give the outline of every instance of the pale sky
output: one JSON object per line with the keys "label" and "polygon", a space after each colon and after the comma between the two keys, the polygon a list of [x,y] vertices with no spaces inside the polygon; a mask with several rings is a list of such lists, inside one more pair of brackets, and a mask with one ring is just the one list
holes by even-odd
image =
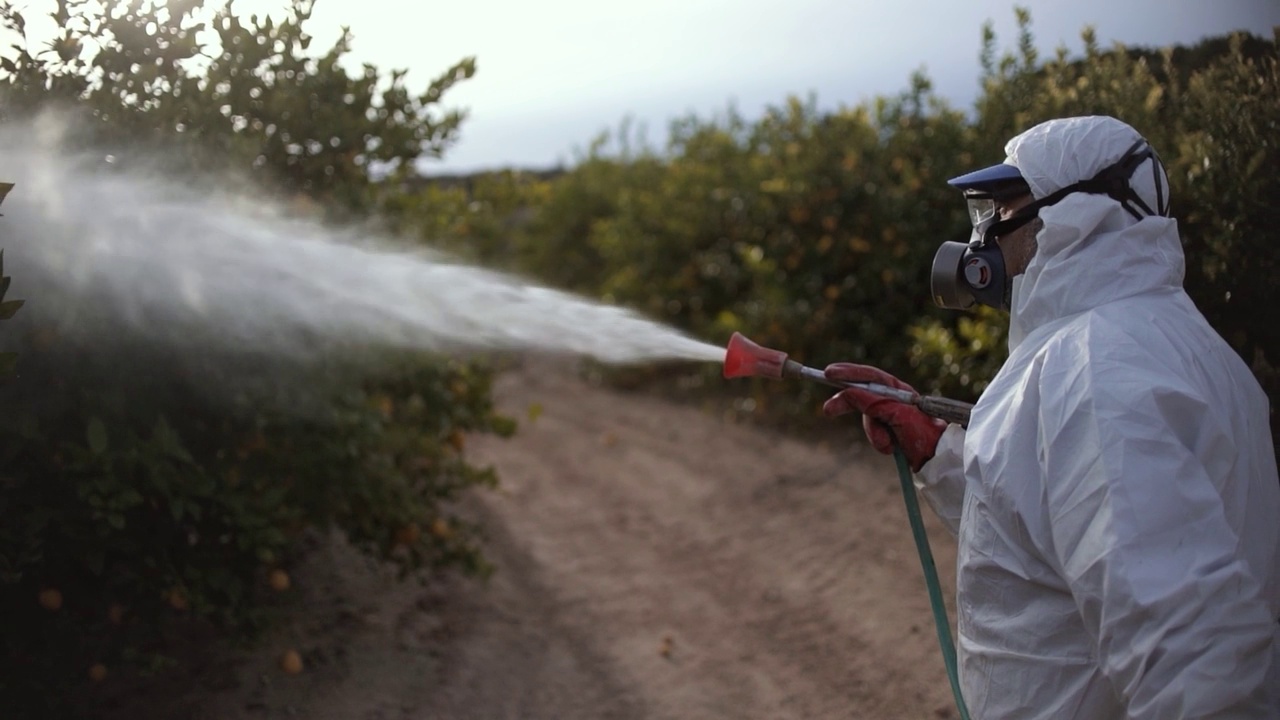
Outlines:
{"label": "pale sky", "polygon": [[[630,117],[647,127],[650,141],[661,144],[669,120],[692,112],[704,118],[724,111],[731,102],[750,117],[793,94],[814,94],[820,107],[832,108],[903,90],[913,70],[924,69],[941,95],[967,109],[978,92],[980,34],[983,22],[993,20],[1000,48],[1012,48],[1017,38],[1012,2],[993,0],[736,0],[612,0],[317,0],[310,30],[316,39],[311,49],[328,49],[343,24],[354,31],[353,62],[371,62],[383,69],[408,68],[410,89],[421,89],[435,75],[466,55],[477,57],[478,73],[445,96],[447,104],[470,111],[459,140],[443,161],[424,165],[427,172],[463,171],[503,166],[544,167],[568,161],[596,135]],[[1068,2],[1024,0],[1031,11],[1037,44],[1046,57],[1061,43],[1078,54],[1082,27],[1093,24],[1101,43],[1159,46],[1242,29],[1269,37],[1280,21],[1280,0],[1072,0]],[[279,0],[234,0],[244,13],[280,7]],[[43,0],[28,0],[34,10]]]}

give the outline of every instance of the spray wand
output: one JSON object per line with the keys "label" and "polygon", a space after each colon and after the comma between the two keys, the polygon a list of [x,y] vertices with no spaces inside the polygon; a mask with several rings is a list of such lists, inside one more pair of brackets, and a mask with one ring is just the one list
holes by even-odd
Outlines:
{"label": "spray wand", "polygon": [[785,352],[760,346],[736,331],[728,343],[724,366],[724,378],[759,377],[779,379],[786,377],[799,377],[838,388],[855,387],[906,404],[913,405],[928,415],[967,427],[972,409],[971,404],[939,396],[927,396],[877,383],[862,383],[829,380],[822,371],[791,360]]}
{"label": "spray wand", "polygon": [[[928,415],[967,427],[972,409],[971,404],[936,396],[923,396],[913,392],[876,383],[860,383],[829,380],[823,372],[789,359],[786,353],[763,347],[735,332],[728,343],[724,366],[725,378],[748,377],[764,377],[768,378],[799,377],[836,387],[856,387],[893,400],[915,406]],[[895,448],[894,454],[908,517],[926,581],[937,634],[947,674],[961,720],[970,719],[959,682],[957,657],[935,564],[921,515],[907,460],[900,449]]]}

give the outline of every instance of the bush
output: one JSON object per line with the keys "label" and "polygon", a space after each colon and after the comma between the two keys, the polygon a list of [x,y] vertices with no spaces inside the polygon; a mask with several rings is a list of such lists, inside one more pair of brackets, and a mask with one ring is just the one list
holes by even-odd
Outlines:
{"label": "bush", "polygon": [[[812,365],[841,360],[881,365],[924,390],[973,401],[1007,357],[1006,319],[994,311],[955,313],[934,309],[927,290],[931,257],[942,240],[966,240],[969,230],[959,195],[944,183],[947,178],[1002,158],[1005,141],[1041,120],[1071,115],[1111,114],[1137,127],[1163,155],[1173,187],[1173,205],[1188,253],[1186,287],[1209,319],[1250,364],[1270,395],[1280,393],[1278,330],[1258,311],[1274,299],[1279,219],[1275,203],[1280,175],[1274,131],[1280,106],[1276,42],[1241,35],[1207,41],[1193,48],[1101,50],[1089,28],[1084,31],[1085,57],[1070,59],[1064,49],[1045,62],[1035,52],[1028,11],[1017,10],[1020,27],[1016,50],[997,57],[996,37],[984,27],[982,93],[971,118],[937,98],[922,74],[900,95],[826,113],[794,97],[752,123],[731,111],[720,119],[675,121],[667,148],[609,154],[603,142],[566,174],[553,180],[519,239],[525,268],[552,282],[639,309],[718,344],[736,329]],[[793,420],[812,416],[823,388],[758,384],[749,406]]]}
{"label": "bush", "polygon": [[[909,347],[908,324],[932,311],[927,293],[920,293],[936,243],[957,233],[964,209],[942,181],[966,167],[968,130],[961,115],[934,96],[927,80],[918,74],[903,95],[826,115],[796,97],[751,124],[733,111],[712,122],[689,118],[673,124],[670,144],[662,155],[652,150],[609,157],[600,145],[573,171],[552,181],[548,199],[540,205],[522,237],[526,269],[570,289],[592,292],[720,344],[737,329],[768,345],[787,349],[797,360],[819,364],[841,359],[902,368]],[[819,388],[759,384],[752,399],[756,413],[778,410],[812,416]]]}
{"label": "bush", "polygon": [[[1124,119],[1145,135],[1161,155],[1171,182],[1173,214],[1178,220],[1187,260],[1185,288],[1212,324],[1243,357],[1271,397],[1280,396],[1280,377],[1274,368],[1280,353],[1280,331],[1257,310],[1277,301],[1274,275],[1280,262],[1280,211],[1271,199],[1280,195],[1280,150],[1271,139],[1280,117],[1280,43],[1242,34],[1204,41],[1196,47],[1143,51],[1118,46],[1103,52],[1088,29],[1082,34],[1087,52],[1083,59],[1068,59],[1065,50],[1041,65],[1032,50],[1029,14],[1020,12],[1019,55],[1006,54],[998,64],[993,62],[995,37],[986,31],[984,93],[978,104],[977,133],[991,146],[981,154],[992,161],[1002,156],[1002,141],[1043,120],[1070,115],[1106,114]],[[931,368],[935,386],[974,398],[1004,357],[1005,320],[986,311],[957,323],[925,322],[916,327],[915,360]]]}
{"label": "bush", "polygon": [[[33,676],[45,682],[81,677],[90,664],[127,665],[143,651],[162,655],[164,618],[185,617],[210,621],[234,636],[252,635],[266,619],[260,603],[269,571],[287,567],[305,531],[338,530],[369,555],[394,561],[406,572],[424,566],[483,570],[474,528],[450,514],[449,503],[468,487],[494,483],[492,472],[471,467],[464,461],[464,432],[509,432],[511,423],[495,415],[489,402],[487,372],[472,366],[408,357],[399,373],[386,372],[364,386],[314,372],[295,380],[307,382],[308,415],[260,397],[239,409],[175,379],[138,378],[135,374],[55,360],[60,350],[23,355],[23,387],[43,387],[41,399],[22,398],[24,414],[4,418],[4,436],[17,439],[0,457],[0,510],[10,520],[0,533],[1,602],[13,626],[0,645],[4,658],[31,671],[4,674],[4,691]],[[166,358],[138,354],[95,359],[153,368]],[[52,592],[61,599],[52,608],[47,600]],[[203,374],[192,381],[206,383],[215,379]]]}
{"label": "bush", "polygon": [[[420,567],[484,572],[478,530],[455,515],[452,504],[466,489],[494,484],[494,474],[466,462],[465,439],[470,432],[510,434],[514,424],[493,411],[489,371],[483,364],[380,349],[302,364],[243,352],[157,344],[96,308],[94,335],[65,332],[85,310],[53,274],[34,313],[25,312],[18,380],[2,389],[0,423],[0,606],[11,626],[0,641],[0,694],[9,713],[30,718],[62,715],[70,698],[92,697],[64,691],[101,677],[101,666],[125,674],[164,667],[166,640],[176,621],[192,621],[219,629],[228,640],[251,638],[270,620],[267,600],[308,536],[337,530],[371,557],[394,562],[406,573]],[[310,3],[297,2],[286,21],[238,21],[224,8],[211,17],[221,47],[197,48],[190,20],[199,3],[184,3],[148,15],[132,5],[117,13],[66,0],[55,11],[62,34],[45,53],[24,48],[0,68],[7,123],[54,103],[92,118],[86,143],[134,157],[162,146],[168,173],[206,167],[235,173],[280,198],[305,197],[332,218],[359,217],[373,207],[394,207],[398,184],[373,182],[373,165],[410,168],[419,156],[443,151],[462,115],[435,112],[444,92],[475,68],[469,59],[448,70],[419,95],[409,94],[398,72],[386,77],[370,66],[354,79],[338,66],[350,36],[318,59],[305,54]],[[204,74],[188,75],[183,62],[209,53]],[[6,6],[0,19],[12,31],[23,25],[19,11]],[[138,57],[158,57],[154,69],[129,66]],[[95,42],[102,46],[97,55],[79,51]]]}

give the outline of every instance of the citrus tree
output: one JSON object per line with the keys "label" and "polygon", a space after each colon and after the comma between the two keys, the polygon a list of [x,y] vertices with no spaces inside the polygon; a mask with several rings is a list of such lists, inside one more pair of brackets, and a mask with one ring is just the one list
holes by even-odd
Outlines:
{"label": "citrus tree", "polygon": [[[1192,47],[1170,47],[1157,50],[1099,47],[1092,29],[1083,30],[1084,57],[1071,59],[1064,49],[1044,62],[1035,53],[1029,12],[1018,11],[1020,30],[1016,49],[996,59],[996,39],[989,27],[984,31],[984,92],[977,104],[975,151],[987,163],[1002,158],[1004,141],[1038,122],[1057,117],[1098,114],[1113,115],[1131,124],[1151,142],[1165,163],[1171,184],[1172,212],[1178,223],[1187,258],[1185,287],[1211,323],[1245,359],[1271,396],[1280,395],[1280,378],[1275,371],[1280,343],[1275,325],[1251,310],[1274,302],[1279,212],[1270,198],[1280,191],[1280,151],[1270,139],[1280,117],[1280,46],[1275,39],[1239,34],[1206,40]],[[1006,321],[992,310],[916,324],[913,358],[934,380],[934,387],[955,394],[974,397],[1004,359]]]}
{"label": "citrus tree", "polygon": [[[959,195],[944,181],[969,169],[1001,160],[1005,141],[1040,121],[1071,115],[1108,114],[1123,119],[1148,137],[1169,169],[1175,215],[1188,253],[1186,288],[1213,324],[1249,363],[1270,394],[1280,393],[1275,359],[1280,352],[1276,326],[1254,308],[1267,307],[1276,292],[1272,271],[1277,259],[1277,155],[1277,45],[1275,40],[1244,35],[1210,39],[1190,48],[1101,48],[1090,28],[1083,29],[1084,55],[1071,58],[1064,48],[1046,59],[1037,52],[1028,10],[1017,9],[1019,29],[1013,48],[1002,52],[989,25],[983,29],[981,94],[971,114],[954,109],[934,94],[927,78],[917,73],[902,94],[827,111],[794,97],[750,121],[731,110],[717,119],[684,118],[673,122],[667,147],[619,153],[602,140],[576,166],[551,181],[515,240],[523,267],[549,281],[629,305],[718,343],[736,329],[815,365],[839,359],[881,365],[925,390],[975,400],[1007,356],[1006,317],[991,309],[960,313],[939,311],[929,301],[928,272],[933,254],[942,240],[966,240],[969,230]],[[820,388],[761,384],[750,401],[755,413],[812,418]]]}
{"label": "citrus tree", "polygon": [[[17,716],[48,717],[67,712],[66,701],[94,697],[64,689],[164,666],[167,631],[180,619],[221,628],[228,638],[251,637],[270,619],[271,598],[289,589],[288,569],[307,539],[339,533],[368,554],[411,570],[424,567],[485,571],[476,527],[457,515],[452,502],[468,489],[495,483],[494,474],[466,460],[466,436],[473,432],[509,433],[514,425],[492,409],[489,371],[475,363],[369,347],[361,356],[304,365],[238,352],[212,353],[193,362],[189,348],[152,343],[126,329],[85,337],[62,331],[76,309],[77,299],[55,282],[42,288],[24,327],[18,379],[4,387],[0,424],[0,605],[11,627],[0,639],[0,693]],[[419,159],[444,153],[464,115],[441,105],[446,91],[475,72],[473,60],[463,60],[413,92],[403,74],[366,66],[352,74],[341,63],[353,40],[348,32],[330,49],[316,54],[304,29],[313,5],[298,0],[281,20],[236,17],[228,8],[205,9],[199,1],[112,4],[59,0],[53,13],[59,32],[49,45],[25,37],[22,10],[8,3],[0,11],[0,24],[22,41],[0,63],[0,122],[17,123],[48,109],[76,116],[83,131],[68,141],[111,150],[126,164],[135,156],[162,157],[167,174],[226,172],[253,184],[261,195],[302,200],[331,219],[354,218],[380,208],[395,208],[396,182],[377,182],[376,173],[408,174]]]}

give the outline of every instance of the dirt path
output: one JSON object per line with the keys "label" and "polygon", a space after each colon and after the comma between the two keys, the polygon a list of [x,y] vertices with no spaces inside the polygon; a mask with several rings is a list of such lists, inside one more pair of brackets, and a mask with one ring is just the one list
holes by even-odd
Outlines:
{"label": "dirt path", "polygon": [[[531,403],[544,410],[512,439],[475,438],[468,451],[476,461],[498,467],[503,488],[478,498],[474,509],[490,529],[488,552],[498,571],[488,584],[453,579],[441,585],[398,584],[339,545],[325,548],[295,575],[310,601],[303,619],[276,642],[302,648],[309,669],[296,678],[280,674],[269,647],[226,675],[224,689],[186,705],[196,717],[381,720],[490,718],[557,719],[949,718],[955,716],[892,463],[855,442],[838,452],[724,422],[692,407],[588,385],[568,372],[541,374],[529,367],[501,377],[495,394],[504,410],[522,419]],[[945,588],[953,587],[954,544],[930,515],[930,532]]]}

